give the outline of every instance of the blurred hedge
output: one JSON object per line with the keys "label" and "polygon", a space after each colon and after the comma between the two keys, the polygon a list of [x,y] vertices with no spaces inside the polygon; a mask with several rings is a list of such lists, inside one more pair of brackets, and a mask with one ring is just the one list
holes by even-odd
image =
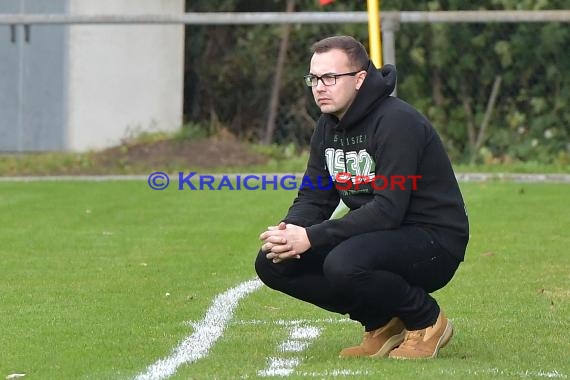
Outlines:
{"label": "blurred hedge", "polygon": [[[570,54],[565,50],[570,44],[570,29],[568,24],[550,23],[489,23],[485,24],[401,24],[396,36],[396,60],[399,75],[398,96],[411,103],[430,118],[442,136],[452,159],[461,162],[492,162],[533,161],[545,163],[570,164]],[[250,25],[246,26],[186,26],[186,80],[185,109],[187,121],[203,126],[211,135],[223,128],[246,140],[260,141],[264,133],[268,114],[268,107],[281,35],[281,25]],[[304,24],[291,27],[285,72],[282,79],[275,142],[306,145],[312,132],[313,122],[318,115],[311,93],[302,83],[302,76],[306,73],[310,56],[308,48],[316,40],[334,34],[351,34],[368,46],[368,29],[366,24]],[[536,10],[569,8],[568,1],[540,0],[482,0],[475,5],[467,1],[432,1],[419,3],[408,0],[397,1],[383,0],[382,10],[418,11],[433,10]],[[187,12],[220,11],[235,12],[280,11],[285,10],[285,1],[255,0],[196,0],[188,2]],[[316,0],[296,0],[296,11],[365,11],[366,1],[337,0],[331,5],[322,8]],[[485,134],[479,137],[494,84],[497,91]]]}

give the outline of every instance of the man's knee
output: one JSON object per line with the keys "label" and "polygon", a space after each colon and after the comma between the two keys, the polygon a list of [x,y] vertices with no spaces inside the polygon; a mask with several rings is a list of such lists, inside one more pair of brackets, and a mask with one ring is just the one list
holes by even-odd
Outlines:
{"label": "man's knee", "polygon": [[271,276],[270,275],[270,267],[269,269],[270,261],[265,256],[265,254],[261,251],[259,251],[254,264],[256,272],[261,281],[265,283],[267,286],[267,282]]}
{"label": "man's knee", "polygon": [[350,286],[354,280],[362,270],[357,268],[349,261],[345,259],[344,255],[340,255],[330,254],[325,261],[323,265],[323,273],[334,288],[342,288]]}
{"label": "man's knee", "polygon": [[283,291],[283,289],[287,287],[287,285],[290,280],[299,276],[301,272],[297,260],[288,260],[278,263],[273,263],[272,260],[266,258],[266,254],[260,251],[256,258],[255,267],[256,272],[261,281],[267,286],[275,290]]}

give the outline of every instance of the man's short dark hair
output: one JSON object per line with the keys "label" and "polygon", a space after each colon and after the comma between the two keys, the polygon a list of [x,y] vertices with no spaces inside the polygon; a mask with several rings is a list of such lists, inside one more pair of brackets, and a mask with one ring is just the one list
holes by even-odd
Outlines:
{"label": "man's short dark hair", "polygon": [[333,37],[328,37],[314,43],[311,48],[311,53],[323,53],[335,49],[341,50],[348,56],[350,64],[352,65],[354,69],[362,69],[366,70],[369,60],[368,54],[364,46],[357,40],[350,36],[331,36]]}

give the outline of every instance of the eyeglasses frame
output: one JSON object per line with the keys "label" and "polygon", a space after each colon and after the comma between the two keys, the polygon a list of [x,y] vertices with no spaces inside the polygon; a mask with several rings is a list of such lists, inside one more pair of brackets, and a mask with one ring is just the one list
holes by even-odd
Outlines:
{"label": "eyeglasses frame", "polygon": [[[321,76],[319,76],[312,74],[308,74],[303,77],[306,85],[311,88],[318,86],[318,81],[320,80],[324,86],[332,86],[336,84],[338,77],[349,76],[354,76],[364,70],[360,70],[356,71],[350,72],[335,74],[337,73],[326,73]],[[322,77],[334,78],[334,83],[330,84],[326,84]],[[313,86],[312,81],[316,78],[315,84]]]}

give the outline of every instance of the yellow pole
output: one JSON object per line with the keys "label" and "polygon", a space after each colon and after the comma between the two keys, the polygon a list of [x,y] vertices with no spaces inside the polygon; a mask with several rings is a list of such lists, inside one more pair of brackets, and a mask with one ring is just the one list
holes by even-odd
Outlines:
{"label": "yellow pole", "polygon": [[370,52],[371,59],[377,68],[382,66],[381,41],[380,1],[382,0],[367,0],[368,21]]}

